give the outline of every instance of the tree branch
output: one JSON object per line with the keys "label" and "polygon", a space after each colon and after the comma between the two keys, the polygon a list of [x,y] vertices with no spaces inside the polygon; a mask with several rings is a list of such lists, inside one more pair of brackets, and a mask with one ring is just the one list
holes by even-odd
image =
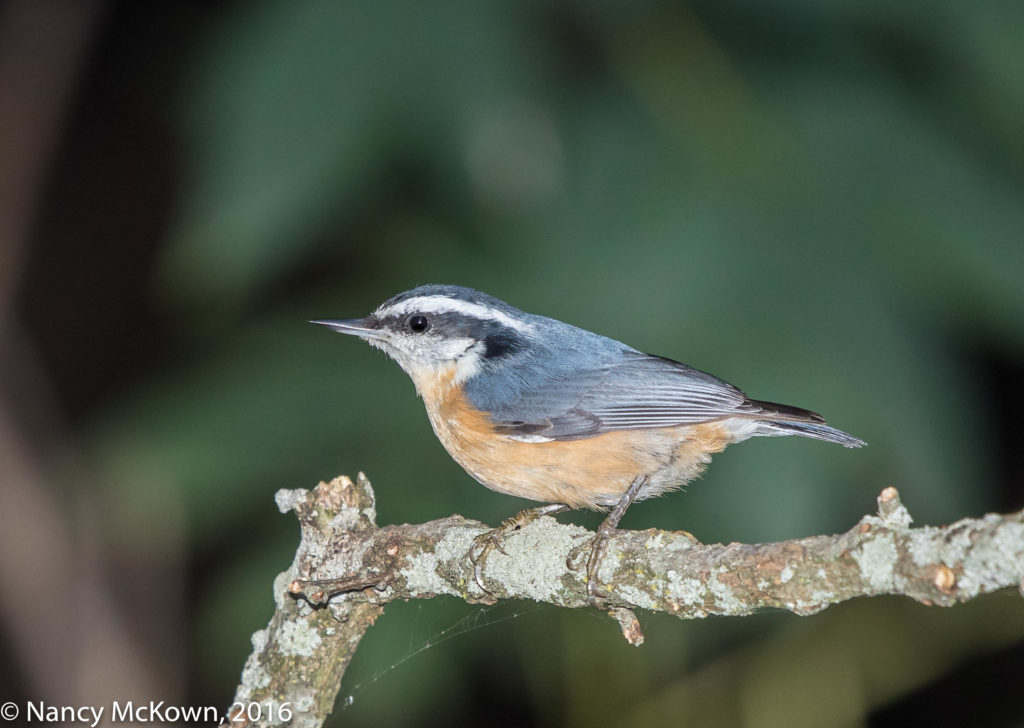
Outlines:
{"label": "tree branch", "polygon": [[[528,599],[571,608],[588,606],[585,573],[567,567],[568,553],[594,534],[583,528],[544,517],[509,535],[489,556],[483,573],[488,593],[477,587],[468,553],[474,539],[490,527],[456,515],[422,524],[376,527],[373,490],[362,473],[355,482],[343,475],[312,490],[282,490],[275,496],[281,512],[295,511],[303,536],[292,566],[274,581],[275,613],[267,628],[252,635],[254,650],[247,660],[233,707],[234,724],[320,726],[330,713],[343,674],[363,635],[389,601],[450,595],[472,603],[492,603],[499,599]],[[780,608],[806,616],[856,596],[905,595],[927,605],[950,606],[1008,586],[1024,590],[1024,512],[962,520],[945,527],[910,528],[911,518],[894,488],[886,488],[878,498],[878,514],[865,516],[847,533],[762,544],[704,545],[683,531],[618,531],[609,541],[597,575],[607,596],[604,606],[620,625],[628,642],[639,645],[644,639],[632,609],[641,608],[691,618],[719,615],[746,615],[760,609]]]}

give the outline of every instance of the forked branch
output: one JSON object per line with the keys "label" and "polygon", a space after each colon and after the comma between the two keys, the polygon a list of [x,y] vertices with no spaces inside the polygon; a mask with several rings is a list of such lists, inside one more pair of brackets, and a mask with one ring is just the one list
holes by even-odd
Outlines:
{"label": "forked branch", "polygon": [[[509,535],[488,559],[483,572],[487,593],[478,588],[468,554],[474,540],[490,527],[457,515],[423,524],[376,527],[373,490],[362,473],[355,482],[343,476],[308,490],[279,490],[276,501],[282,512],[295,511],[303,535],[292,566],[274,581],[276,611],[267,628],[253,634],[253,652],[247,660],[233,706],[236,725],[271,725],[320,726],[331,711],[341,678],[362,636],[389,601],[450,595],[472,603],[492,603],[500,599],[528,599],[565,607],[587,607],[588,595],[584,572],[567,567],[567,555],[593,534],[583,528],[544,517]],[[775,607],[806,616],[853,597],[902,594],[927,605],[950,606],[1005,587],[1024,588],[1024,512],[962,520],[947,526],[911,528],[911,518],[894,488],[885,488],[878,499],[878,514],[865,516],[846,533],[763,544],[705,545],[686,533],[654,530],[617,532],[608,542],[598,572],[606,608],[632,645],[644,641],[633,608],[661,611],[683,618],[746,614]]]}

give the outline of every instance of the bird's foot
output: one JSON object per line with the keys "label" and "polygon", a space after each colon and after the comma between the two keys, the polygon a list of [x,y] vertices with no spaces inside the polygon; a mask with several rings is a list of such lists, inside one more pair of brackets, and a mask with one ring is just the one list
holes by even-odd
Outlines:
{"label": "bird's foot", "polygon": [[563,504],[550,504],[544,506],[536,507],[522,510],[504,521],[496,528],[486,532],[475,538],[469,550],[469,557],[474,569],[474,579],[480,589],[486,593],[491,594],[483,582],[483,569],[492,550],[496,549],[503,554],[507,555],[500,542],[509,534],[522,528],[545,515],[552,515],[566,511],[569,507]]}
{"label": "bird's foot", "polygon": [[608,598],[609,594],[598,585],[598,571],[608,541],[617,531],[618,524],[625,512],[635,499],[641,488],[647,480],[647,475],[641,475],[634,479],[619,501],[600,525],[595,535],[571,550],[566,560],[567,567],[572,570],[576,570],[580,555],[589,548],[589,556],[587,561],[586,580],[589,606],[598,607],[598,600]]}
{"label": "bird's foot", "polygon": [[604,555],[608,540],[618,531],[617,527],[606,519],[599,527],[595,535],[587,539],[572,549],[566,559],[566,566],[573,571],[578,569],[581,555],[590,552],[586,562],[586,582],[588,598],[588,604],[593,607],[599,607],[599,599],[603,599],[609,596],[607,592],[600,587],[598,579],[598,570]]}

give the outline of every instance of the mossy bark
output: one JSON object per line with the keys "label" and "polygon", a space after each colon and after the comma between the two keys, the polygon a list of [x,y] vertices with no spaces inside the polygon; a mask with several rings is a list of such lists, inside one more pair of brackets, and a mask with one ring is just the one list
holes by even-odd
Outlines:
{"label": "mossy bark", "polygon": [[[240,711],[236,724],[320,726],[330,713],[344,673],[363,635],[389,601],[449,595],[471,602],[491,603],[500,599],[529,599],[572,608],[589,606],[585,571],[567,565],[567,556],[594,534],[545,516],[509,534],[489,556],[482,573],[487,592],[478,587],[469,553],[475,539],[490,528],[457,515],[423,524],[376,527],[373,491],[362,473],[355,481],[343,476],[310,490],[279,491],[276,498],[282,513],[293,509],[300,521],[303,536],[292,566],[274,581],[277,610],[268,627],[252,636],[254,649],[243,671],[234,707],[269,706],[257,719]],[[842,601],[864,596],[905,595],[927,605],[950,606],[996,590],[1024,585],[1024,512],[962,520],[948,526],[912,528],[910,516],[893,487],[878,496],[878,514],[865,516],[846,533],[764,544],[703,545],[683,531],[618,531],[610,538],[597,573],[603,598],[600,605],[618,622],[627,641],[638,646],[644,641],[633,608],[661,611],[683,618],[748,614],[771,607],[809,616]]]}

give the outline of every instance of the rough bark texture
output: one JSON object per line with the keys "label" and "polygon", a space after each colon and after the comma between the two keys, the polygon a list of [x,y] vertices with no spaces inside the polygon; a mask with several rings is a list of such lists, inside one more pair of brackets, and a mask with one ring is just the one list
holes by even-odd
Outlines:
{"label": "rough bark texture", "polygon": [[[236,695],[235,724],[319,726],[331,712],[341,678],[362,636],[388,601],[449,595],[471,602],[491,603],[503,598],[529,599],[566,607],[588,607],[585,573],[567,567],[569,552],[594,535],[583,528],[544,517],[508,535],[490,555],[483,571],[487,593],[477,587],[468,553],[475,539],[490,527],[457,515],[423,524],[376,527],[373,491],[362,473],[355,482],[344,476],[308,490],[279,490],[276,501],[282,512],[295,511],[302,527],[302,539],[292,566],[274,581],[277,610],[267,628],[252,635],[254,650],[247,660]],[[633,608],[661,611],[684,618],[749,614],[759,609],[780,608],[806,616],[856,596],[905,595],[927,605],[950,606],[1005,587],[1024,589],[1024,512],[962,520],[944,527],[910,528],[911,518],[894,488],[886,488],[878,498],[879,514],[866,516],[847,533],[756,545],[705,545],[683,531],[618,531],[609,541],[598,572],[604,608],[618,622],[627,641],[637,645],[644,641]]]}

